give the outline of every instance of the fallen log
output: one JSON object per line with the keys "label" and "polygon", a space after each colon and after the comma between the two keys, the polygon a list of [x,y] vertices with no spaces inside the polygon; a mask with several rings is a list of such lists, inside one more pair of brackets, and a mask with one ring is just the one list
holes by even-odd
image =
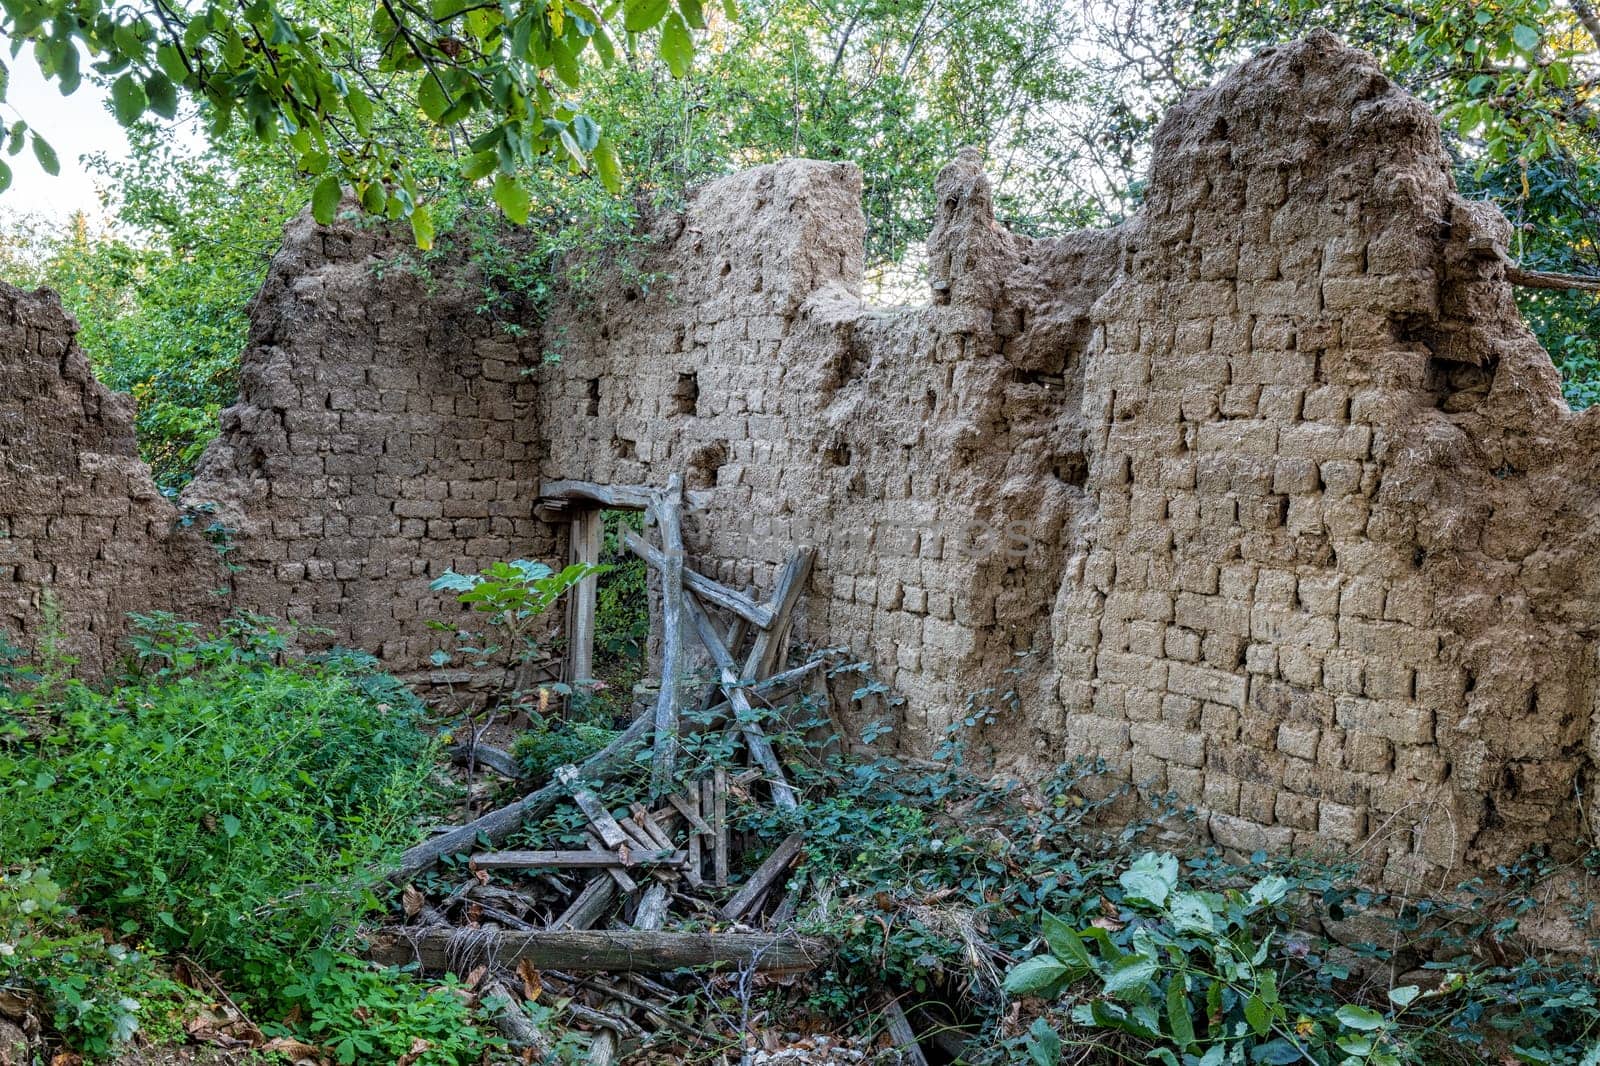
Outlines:
{"label": "fallen log", "polygon": [[402,932],[380,933],[372,938],[366,957],[384,965],[405,965],[418,961],[427,972],[464,972],[484,962],[512,968],[525,958],[540,969],[559,969],[571,972],[655,972],[721,966],[748,968],[765,973],[804,973],[827,963],[832,954],[824,942],[806,937],[760,933],[671,932],[635,929],[609,930],[538,930],[522,932],[429,929],[411,937]]}

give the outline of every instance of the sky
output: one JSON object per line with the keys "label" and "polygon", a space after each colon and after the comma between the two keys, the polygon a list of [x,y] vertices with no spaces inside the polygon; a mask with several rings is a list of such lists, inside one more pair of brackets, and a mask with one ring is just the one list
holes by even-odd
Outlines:
{"label": "sky", "polygon": [[11,76],[4,105],[0,106],[7,125],[19,117],[41,132],[59,156],[62,171],[56,178],[44,173],[29,148],[6,160],[15,174],[12,187],[0,195],[0,210],[64,219],[80,209],[97,218],[102,214],[96,183],[106,179],[90,175],[81,162],[82,156],[102,151],[116,158],[125,158],[129,149],[122,129],[106,107],[107,91],[86,78],[73,96],[65,97],[43,78],[28,47],[14,59],[5,57]]}

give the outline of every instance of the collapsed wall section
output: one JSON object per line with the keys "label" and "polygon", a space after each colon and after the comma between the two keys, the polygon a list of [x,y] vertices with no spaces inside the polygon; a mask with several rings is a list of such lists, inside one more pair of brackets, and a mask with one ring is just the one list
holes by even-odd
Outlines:
{"label": "collapsed wall section", "polygon": [[170,611],[203,621],[217,615],[215,592],[225,581],[215,554],[199,535],[177,528],[178,510],[159,493],[148,468],[137,458],[132,400],[100,386],[75,341],[76,325],[52,292],[30,293],[0,282],[0,635],[32,651],[50,640],[88,676],[97,676],[117,660],[128,612]]}
{"label": "collapsed wall section", "polygon": [[[478,279],[460,272],[460,263],[424,261],[386,230],[349,221],[323,229],[304,216],[292,223],[256,304],[237,405],[222,413],[222,434],[208,449],[184,501],[211,506],[234,533],[237,603],[316,628],[310,640],[374,651],[394,671],[428,671],[432,654],[450,643],[427,623],[460,615],[451,595],[430,592],[429,582],[447,569],[473,573],[496,560],[549,555],[554,549],[554,531],[533,519],[537,466],[531,387],[523,381],[526,354],[490,320],[473,312]],[[471,681],[467,674],[432,671],[434,682]]]}

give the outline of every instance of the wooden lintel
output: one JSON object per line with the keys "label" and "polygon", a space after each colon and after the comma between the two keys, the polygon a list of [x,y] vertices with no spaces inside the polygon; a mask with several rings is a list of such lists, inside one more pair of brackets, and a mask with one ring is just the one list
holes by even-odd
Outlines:
{"label": "wooden lintel", "polygon": [[649,486],[624,486],[606,485],[576,480],[559,480],[540,483],[540,501],[579,501],[609,509],[644,510],[650,507],[657,493]]}

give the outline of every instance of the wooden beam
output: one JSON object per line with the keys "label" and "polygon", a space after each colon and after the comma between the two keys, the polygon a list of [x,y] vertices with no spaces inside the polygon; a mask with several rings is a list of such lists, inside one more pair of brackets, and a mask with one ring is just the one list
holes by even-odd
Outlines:
{"label": "wooden beam", "polygon": [[559,767],[555,772],[556,777],[568,790],[574,801],[601,839],[607,848],[615,850],[625,845],[634,846],[628,835],[597,796],[583,785],[579,770],[570,764]]}
{"label": "wooden beam", "polygon": [[605,911],[615,894],[614,882],[609,876],[600,876],[591,880],[562,914],[551,923],[549,929],[586,929],[593,925]]}
{"label": "wooden beam", "polygon": [[803,833],[794,833],[780,843],[740,890],[721,909],[724,916],[731,921],[739,920],[753,904],[773,886],[795,860],[799,854],[804,842]]}
{"label": "wooden beam", "polygon": [[1555,290],[1600,291],[1600,276],[1576,275],[1534,270],[1528,270],[1515,266],[1507,265],[1507,278],[1512,284],[1523,287]]}
{"label": "wooden beam", "polygon": [[791,554],[778,576],[769,605],[773,616],[771,624],[757,635],[741,676],[746,681],[759,680],[771,674],[781,663],[785,649],[790,615],[803,593],[815,559],[815,551],[808,547],[801,547]]}
{"label": "wooden beam", "polygon": [[480,853],[472,856],[472,862],[480,869],[605,868],[609,867],[662,866],[671,867],[682,866],[686,860],[686,854],[680,850],[653,849],[647,850],[629,848],[625,859],[622,854],[581,850],[515,851]]}
{"label": "wooden beam", "polygon": [[[512,968],[524,958],[540,969],[559,969],[571,972],[656,972],[717,966],[746,967],[767,973],[801,973],[823,966],[831,955],[825,943],[811,938],[753,933],[664,932],[655,930],[539,930],[520,932],[488,932],[470,929],[448,930],[431,929],[413,937],[401,932],[379,934],[372,939],[367,957],[382,963],[399,966],[418,960],[427,972],[464,972],[485,961]],[[664,886],[652,886],[664,905],[670,898]]]}
{"label": "wooden beam", "polygon": [[[593,680],[593,658],[599,574],[589,574],[574,587],[568,597],[568,621],[567,682],[575,688]],[[575,514],[570,524],[570,543],[569,558],[571,563],[598,565],[601,557],[603,534],[603,514],[598,508],[588,507]]]}
{"label": "wooden beam", "polygon": [[656,492],[648,486],[612,486],[576,480],[557,480],[540,483],[540,496],[542,500],[581,501],[608,509],[643,510],[650,508]]}
{"label": "wooden beam", "polygon": [[686,600],[689,616],[697,633],[719,670],[721,686],[752,757],[767,775],[775,804],[784,809],[795,809],[798,805],[796,795],[746,696],[731,656],[697,597],[690,595]]}
{"label": "wooden beam", "polygon": [[[683,573],[683,584],[706,601],[712,603],[761,628],[766,628],[772,622],[772,612],[770,607],[755,602],[747,596],[685,566]],[[663,554],[636,533],[628,531],[624,533],[625,546],[652,567],[660,570],[667,564]]]}
{"label": "wooden beam", "polygon": [[675,473],[670,476],[667,489],[655,498],[653,509],[662,546],[663,565],[660,569],[662,633],[662,663],[661,684],[655,711],[654,754],[651,777],[651,795],[662,796],[675,788],[674,772],[679,739],[679,692],[683,663],[682,633],[684,604],[683,579],[684,550],[681,529],[682,477]]}

